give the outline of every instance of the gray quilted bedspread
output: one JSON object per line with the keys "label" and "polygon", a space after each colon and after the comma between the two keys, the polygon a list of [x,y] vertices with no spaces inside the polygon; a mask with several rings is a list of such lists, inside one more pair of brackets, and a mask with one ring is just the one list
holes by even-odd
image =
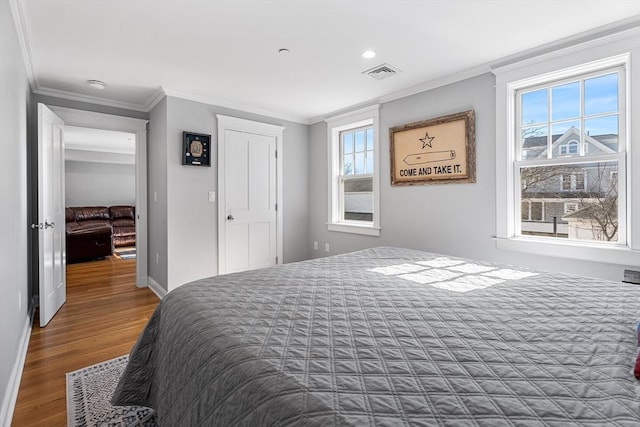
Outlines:
{"label": "gray quilted bedspread", "polygon": [[280,425],[323,426],[327,425],[516,426],[640,425],[640,383],[632,374],[637,351],[635,328],[640,318],[640,286],[569,275],[544,273],[397,248],[373,248],[352,253],[200,280],[175,289],[162,300],[136,344],[113,399],[115,404],[148,406],[156,409],[160,426],[269,426]]}

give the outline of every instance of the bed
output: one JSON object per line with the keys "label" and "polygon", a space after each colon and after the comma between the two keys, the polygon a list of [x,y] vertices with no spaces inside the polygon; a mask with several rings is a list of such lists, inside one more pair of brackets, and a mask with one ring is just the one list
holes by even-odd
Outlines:
{"label": "bed", "polygon": [[640,382],[632,375],[638,349],[636,325],[640,318],[640,286],[556,273],[540,272],[405,249],[382,247],[264,269],[214,277],[187,284],[169,293],[157,307],[130,354],[130,360],[111,401],[118,405],[140,405],[155,408],[160,426],[366,425],[460,425],[485,426],[542,425],[552,426],[613,425],[640,425]]}

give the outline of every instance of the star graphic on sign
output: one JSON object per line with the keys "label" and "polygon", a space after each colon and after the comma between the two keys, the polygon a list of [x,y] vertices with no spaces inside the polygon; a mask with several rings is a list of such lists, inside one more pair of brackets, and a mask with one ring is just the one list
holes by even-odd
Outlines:
{"label": "star graphic on sign", "polygon": [[432,148],[432,142],[435,137],[430,137],[427,132],[424,138],[420,138],[420,140],[423,143],[422,148],[423,149],[428,146],[430,148]]}

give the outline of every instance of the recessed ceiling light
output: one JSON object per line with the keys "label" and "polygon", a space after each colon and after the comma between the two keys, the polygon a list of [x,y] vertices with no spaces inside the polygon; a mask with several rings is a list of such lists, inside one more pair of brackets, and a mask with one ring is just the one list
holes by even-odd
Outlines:
{"label": "recessed ceiling light", "polygon": [[95,89],[102,90],[105,88],[105,83],[101,81],[97,80],[88,80],[88,82],[89,86]]}
{"label": "recessed ceiling light", "polygon": [[290,50],[286,48],[282,48],[277,51],[281,54],[286,54],[290,53]]}
{"label": "recessed ceiling light", "polygon": [[367,50],[362,53],[362,57],[368,59],[374,58],[376,56],[376,52],[372,50]]}

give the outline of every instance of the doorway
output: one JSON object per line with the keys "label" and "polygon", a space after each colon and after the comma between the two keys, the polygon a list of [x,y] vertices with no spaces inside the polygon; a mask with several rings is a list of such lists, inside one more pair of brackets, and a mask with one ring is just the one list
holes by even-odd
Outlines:
{"label": "doorway", "polygon": [[[112,115],[60,107],[50,106],[51,110],[63,120],[66,127],[75,132],[82,130],[98,134],[102,132],[133,138],[134,146],[133,160],[134,164],[135,220],[136,273],[136,287],[147,287],[147,213],[146,148],[147,120]],[[121,153],[111,153],[112,156],[123,158]]]}

